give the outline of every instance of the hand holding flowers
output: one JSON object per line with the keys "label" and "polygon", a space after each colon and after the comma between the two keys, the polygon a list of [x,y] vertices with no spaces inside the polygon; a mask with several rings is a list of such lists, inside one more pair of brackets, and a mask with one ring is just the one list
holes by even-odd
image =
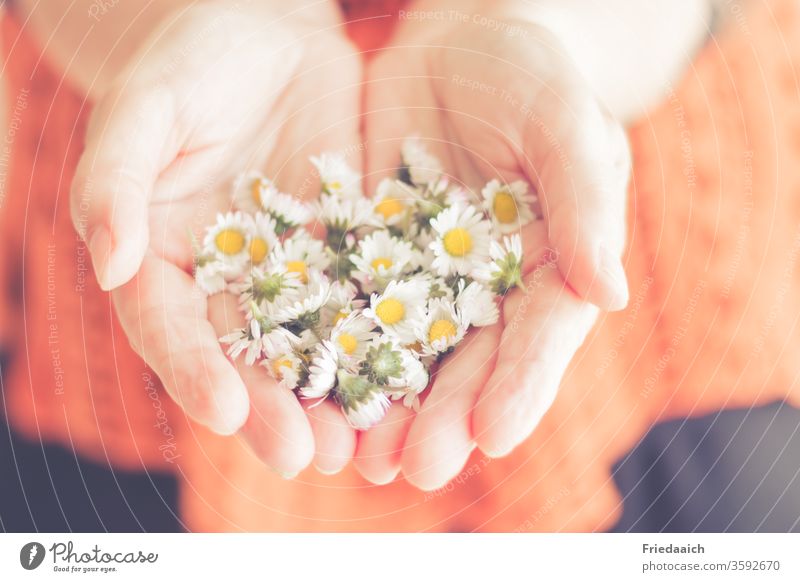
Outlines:
{"label": "hand holding flowers", "polygon": [[[264,463],[289,477],[313,462],[321,471],[336,472],[352,458],[356,434],[332,403],[306,412],[296,398],[275,383],[266,369],[232,364],[217,340],[244,324],[234,296],[220,293],[209,299],[194,290],[192,232],[197,239],[217,212],[226,212],[231,204],[227,183],[247,167],[256,167],[270,174],[284,190],[297,192],[308,175],[307,158],[312,153],[358,144],[360,61],[343,32],[337,6],[331,2],[232,2],[216,0],[175,6],[150,33],[94,105],[72,191],[73,221],[88,245],[100,286],[111,290],[116,314],[131,344],[162,381],[167,392],[196,421],[223,435],[240,432]],[[277,217],[257,221],[251,226],[260,236],[246,251],[256,259],[274,246],[273,234],[308,218],[292,212],[291,200],[278,197],[273,202]],[[229,233],[217,232],[223,252],[233,252],[240,241]],[[283,261],[290,267],[302,247],[286,247]],[[257,312],[250,322],[253,333],[265,321]],[[254,293],[274,293],[268,282]],[[279,334],[269,334],[269,342],[281,342]],[[279,289],[291,282],[277,281]]]}
{"label": "hand holding flowers", "polygon": [[[620,257],[625,237],[626,190],[630,164],[627,142],[621,127],[604,110],[559,37],[537,23],[529,5],[524,2],[427,0],[408,4],[390,44],[368,65],[365,110],[368,147],[365,173],[369,187],[400,165],[401,144],[407,135],[418,134],[422,143],[440,164],[444,175],[468,188],[481,189],[491,204],[493,229],[520,236],[524,259],[521,271],[522,284],[505,294],[498,323],[472,330],[438,372],[419,411],[392,411],[374,428],[359,437],[355,463],[364,476],[377,484],[389,481],[401,470],[408,481],[423,489],[438,488],[457,475],[476,446],[490,456],[504,456],[530,434],[553,401],[566,368],[598,316],[593,303],[605,309],[621,309],[627,302],[627,287]],[[530,184],[538,199],[535,205],[525,190],[513,184]],[[431,19],[413,19],[421,10],[440,17]],[[544,219],[528,221],[535,208]]]}

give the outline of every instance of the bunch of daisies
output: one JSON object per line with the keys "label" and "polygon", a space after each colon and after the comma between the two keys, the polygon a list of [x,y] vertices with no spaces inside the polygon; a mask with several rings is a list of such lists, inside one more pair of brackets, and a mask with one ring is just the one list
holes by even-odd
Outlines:
{"label": "bunch of daisies", "polygon": [[319,173],[322,191],[317,202],[309,204],[278,190],[271,180],[257,173],[244,174],[235,182],[233,192],[235,211],[218,215],[216,224],[208,229],[197,254],[195,276],[198,286],[208,294],[224,291],[237,294],[247,325],[221,338],[232,358],[243,357],[247,364],[264,366],[280,385],[306,399],[334,399],[354,428],[365,430],[380,420],[395,400],[409,407],[418,407],[420,394],[429,386],[435,365],[460,343],[471,326],[488,326],[499,320],[498,301],[510,288],[521,284],[522,252],[519,228],[534,218],[532,207],[535,198],[523,181],[506,184],[494,179],[483,187],[480,198],[445,178],[440,162],[411,138],[402,147],[403,166],[396,178],[384,178],[371,198],[364,197],[360,175],[348,166],[343,155],[323,155],[311,160]]}

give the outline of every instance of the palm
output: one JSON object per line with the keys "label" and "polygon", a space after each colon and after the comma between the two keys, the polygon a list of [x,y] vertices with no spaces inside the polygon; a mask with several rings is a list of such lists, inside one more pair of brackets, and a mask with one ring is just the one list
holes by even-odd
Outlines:
{"label": "palm", "polygon": [[[195,419],[224,434],[242,427],[243,434],[266,463],[284,474],[294,474],[315,456],[314,438],[324,434],[313,461],[324,470],[337,470],[352,454],[355,436],[335,406],[319,407],[307,415],[292,393],[279,388],[263,368],[233,366],[225,356],[216,338],[242,323],[234,302],[221,295],[207,300],[194,290],[191,274],[193,242],[214,219],[215,213],[231,209],[230,180],[244,168],[259,169],[274,177],[279,186],[294,193],[312,176],[308,156],[319,151],[338,149],[358,142],[358,84],[361,68],[347,41],[328,24],[283,19],[280,27],[266,25],[269,34],[236,12],[220,26],[218,13],[200,8],[150,45],[138,69],[130,72],[131,84],[99,104],[76,182],[77,194],[90,185],[129,194],[116,196],[105,212],[117,246],[97,274],[107,287],[117,287],[113,295],[118,316],[133,346],[157,373],[172,397]],[[124,140],[118,156],[109,158],[109,146],[117,138]],[[148,247],[140,266],[134,259],[142,242]]]}
{"label": "palm", "polygon": [[[464,344],[444,362],[418,415],[396,410],[378,427],[360,437],[356,462],[363,475],[376,482],[389,481],[401,467],[408,480],[424,489],[439,487],[458,473],[477,444],[489,455],[505,454],[528,435],[551,404],[568,363],[596,319],[598,310],[578,297],[573,287],[590,294],[595,272],[588,267],[577,222],[594,209],[577,200],[584,181],[611,179],[622,192],[628,172],[624,163],[626,147],[604,148],[613,158],[588,172],[570,171],[569,164],[582,165],[598,144],[581,142],[569,131],[575,115],[585,122],[584,111],[570,111],[564,93],[572,90],[569,78],[559,78],[552,46],[537,41],[535,28],[526,36],[510,37],[475,27],[457,27],[421,34],[401,30],[395,44],[377,57],[368,70],[367,113],[367,172],[371,184],[399,166],[399,145],[405,136],[417,134],[441,161],[450,177],[474,189],[496,176],[508,181],[526,178],[538,191],[544,218],[522,228],[527,294],[516,288],[504,299],[500,323],[471,332]],[[617,213],[609,243],[618,253],[624,237],[622,199],[610,199],[603,213]],[[608,133],[605,118],[596,116],[602,131]],[[584,129],[593,132],[591,117]]]}

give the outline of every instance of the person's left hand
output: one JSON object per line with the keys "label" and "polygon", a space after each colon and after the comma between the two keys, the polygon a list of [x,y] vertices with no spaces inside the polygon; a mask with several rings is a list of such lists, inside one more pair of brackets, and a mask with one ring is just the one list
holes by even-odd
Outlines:
{"label": "person's left hand", "polygon": [[[407,480],[424,490],[440,487],[459,472],[476,445],[491,458],[507,454],[531,433],[553,401],[565,370],[596,320],[599,308],[617,311],[627,304],[628,292],[620,257],[625,237],[625,204],[630,162],[624,130],[600,106],[568,58],[559,39],[546,29],[527,22],[491,18],[491,3],[480,12],[443,9],[434,22],[402,21],[393,41],[368,67],[366,92],[367,190],[372,192],[379,179],[396,171],[400,163],[400,144],[407,135],[420,135],[425,146],[442,161],[447,175],[475,189],[493,178],[528,181],[538,193],[543,218],[521,229],[525,259],[523,277],[527,293],[515,288],[504,298],[499,324],[474,330],[440,368],[418,415],[396,405],[379,425],[360,435],[355,461],[360,472],[371,482],[386,483],[402,470]],[[430,1],[411,7],[405,14],[414,15],[413,8],[435,10]]]}

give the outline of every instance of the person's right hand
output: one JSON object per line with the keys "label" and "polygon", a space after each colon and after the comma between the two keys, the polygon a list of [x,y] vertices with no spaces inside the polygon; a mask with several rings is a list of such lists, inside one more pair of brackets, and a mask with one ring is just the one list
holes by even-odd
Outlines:
{"label": "person's right hand", "polygon": [[179,10],[162,21],[93,109],[72,191],[71,205],[74,224],[88,245],[98,280],[103,290],[112,290],[117,315],[134,349],[159,376],[167,391],[192,419],[223,435],[240,431],[265,463],[286,476],[295,474],[312,461],[322,472],[338,472],[354,453],[355,434],[338,409],[329,402],[306,413],[293,393],[278,386],[264,368],[232,365],[217,338],[243,321],[222,294],[208,300],[193,287],[191,238],[213,222],[216,212],[230,209],[230,180],[244,168],[262,170],[287,192],[314,191],[309,155],[358,143],[360,60],[345,37],[335,4],[325,0],[298,7],[297,3],[252,3],[204,2]]}

